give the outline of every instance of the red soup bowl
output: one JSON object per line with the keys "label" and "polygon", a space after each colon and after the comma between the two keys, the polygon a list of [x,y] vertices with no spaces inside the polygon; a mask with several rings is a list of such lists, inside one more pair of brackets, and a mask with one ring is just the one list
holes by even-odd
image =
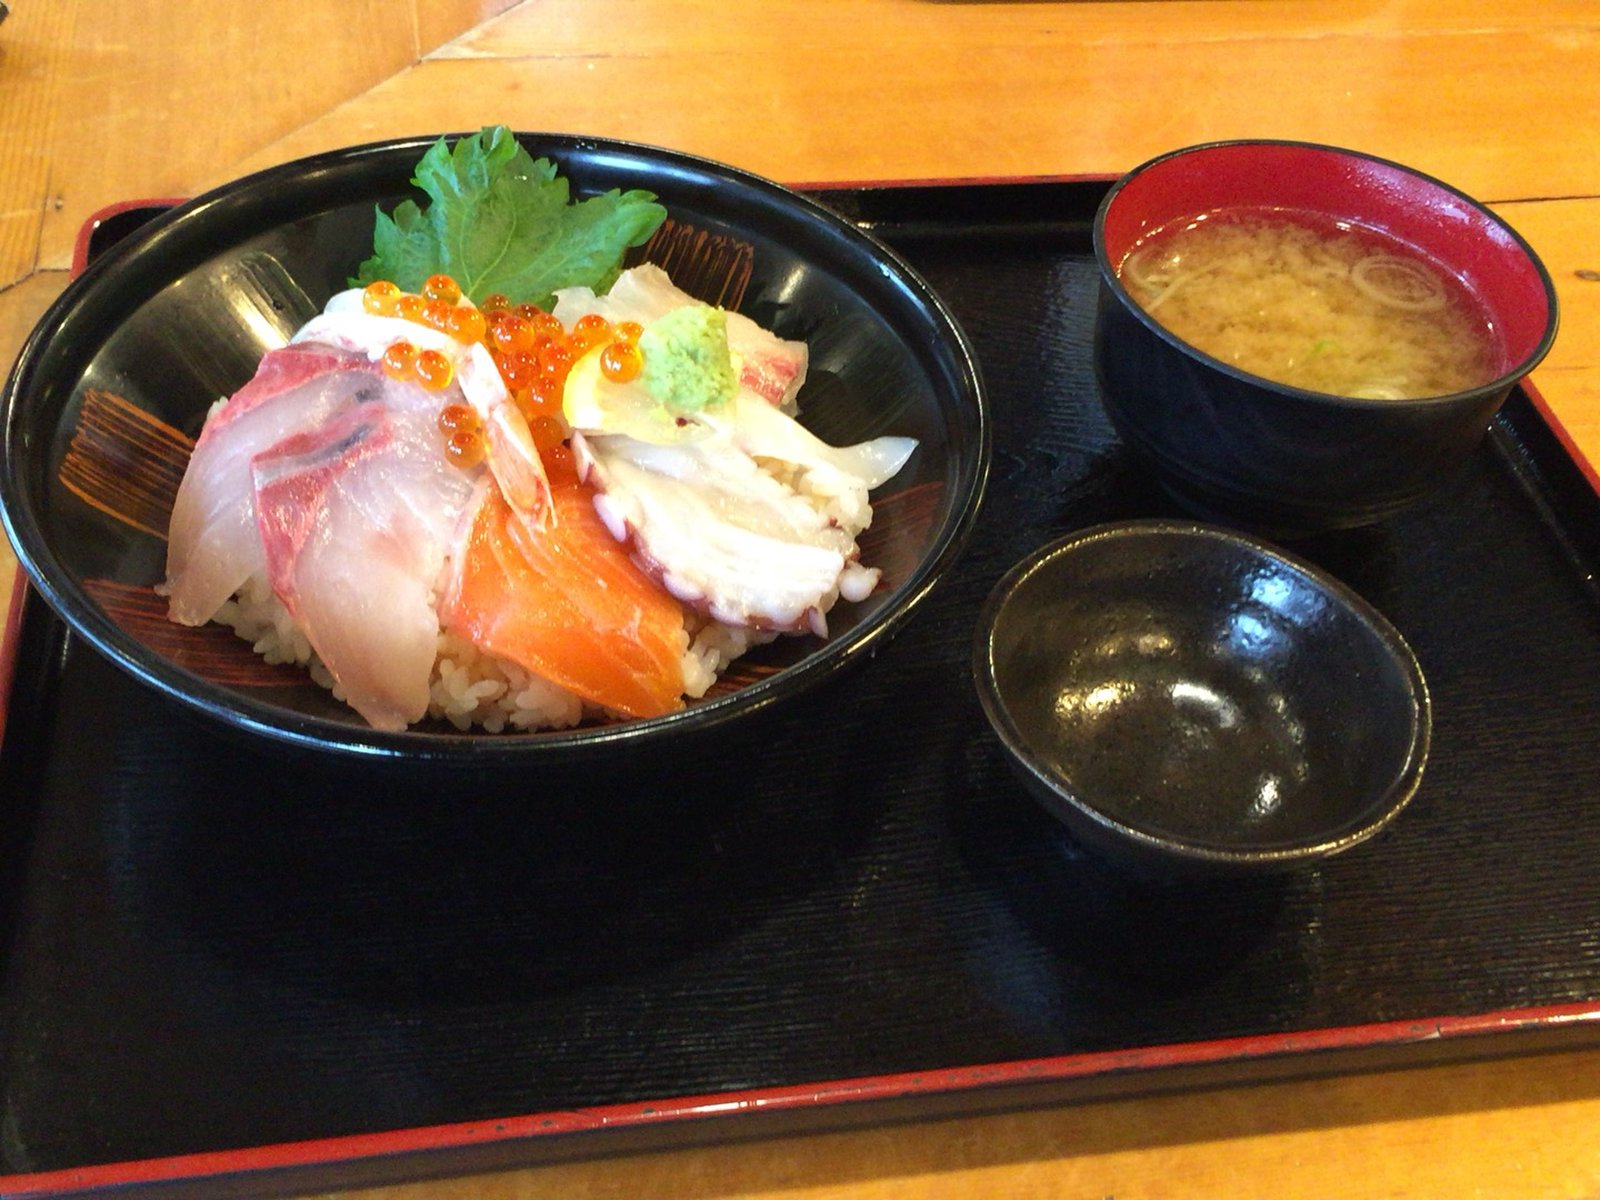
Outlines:
{"label": "red soup bowl", "polygon": [[[1279,536],[1295,536],[1380,522],[1445,485],[1472,453],[1510,391],[1545,356],[1555,337],[1558,305],[1549,275],[1525,240],[1482,204],[1427,175],[1367,154],[1315,144],[1254,140],[1211,143],[1162,154],[1129,172],[1106,194],[1092,233],[1101,276],[1093,357],[1104,404],[1117,431],[1175,499],[1192,512]],[[1121,272],[1130,255],[1172,230],[1239,211],[1266,212],[1314,227],[1376,238],[1430,261],[1442,280],[1480,310],[1489,342],[1492,377],[1460,391],[1408,399],[1353,398],[1276,382],[1201,350],[1171,332],[1135,299]],[[1217,286],[1197,276],[1191,287]]]}

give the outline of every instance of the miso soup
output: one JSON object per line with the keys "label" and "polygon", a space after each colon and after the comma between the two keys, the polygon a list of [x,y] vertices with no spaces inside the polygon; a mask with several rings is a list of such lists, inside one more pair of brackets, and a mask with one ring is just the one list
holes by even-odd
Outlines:
{"label": "miso soup", "polygon": [[1305,389],[1355,398],[1404,399],[1448,394],[1486,383],[1504,370],[1504,356],[1483,305],[1461,282],[1408,246],[1379,232],[1274,209],[1230,209],[1209,213],[1158,232],[1134,248],[1119,266],[1120,281],[1153,318],[1192,346],[1243,371]]}

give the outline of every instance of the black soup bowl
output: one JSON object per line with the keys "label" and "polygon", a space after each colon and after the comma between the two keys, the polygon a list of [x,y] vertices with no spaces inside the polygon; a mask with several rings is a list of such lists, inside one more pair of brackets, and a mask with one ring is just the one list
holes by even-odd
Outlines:
{"label": "black soup bowl", "polygon": [[717,726],[779,702],[861,661],[900,627],[957,555],[975,517],[988,467],[989,431],[986,404],[972,347],[943,302],[897,254],[828,209],[780,185],[714,162],[642,145],[550,134],[521,134],[530,155],[550,158],[578,197],[641,187],[657,195],[669,218],[643,253],[693,295],[741,311],[785,337],[808,342],[811,366],[800,400],[802,422],[837,446],[889,434],[915,437],[919,445],[901,473],[874,494],[875,523],[861,540],[864,560],[883,569],[884,586],[859,604],[840,603],[829,614],[830,638],[782,638],[740,660],[706,698],[668,716],[533,734],[464,734],[443,723],[381,734],[301,672],[264,669],[243,641],[217,625],[193,631],[170,623],[152,587],[164,577],[167,507],[208,407],[250,379],[259,360],[344,287],[372,248],[374,209],[419,196],[410,178],[433,137],[358,146],[287,164],[240,180],[166,212],[114,247],[71,284],[34,330],[5,386],[0,507],[23,568],[46,601],[86,642],[154,689],[236,730],[302,746],[366,757],[493,764],[651,744]]}
{"label": "black soup bowl", "polygon": [[[1475,449],[1513,386],[1545,356],[1556,334],[1557,304],[1549,274],[1525,241],[1487,208],[1444,183],[1392,162],[1336,147],[1281,141],[1229,141],[1172,151],[1136,167],[1113,186],[1097,212],[1092,234],[1101,278],[1093,352],[1096,374],[1108,414],[1122,438],[1188,512],[1286,538],[1375,523],[1426,497],[1449,480]],[[1130,255],[1164,232],[1240,210],[1273,212],[1326,229],[1369,230],[1403,244],[1455,280],[1486,313],[1500,369],[1483,384],[1451,394],[1401,400],[1348,398],[1274,382],[1198,350],[1166,328],[1133,297],[1120,274]],[[1190,289],[1214,285],[1196,277]]]}
{"label": "black soup bowl", "polygon": [[1018,562],[991,591],[976,628],[973,673],[983,709],[1011,763],[1034,798],[1100,857],[1147,878],[1179,880],[1303,868],[1369,839],[1398,815],[1420,785],[1431,736],[1431,704],[1420,666],[1398,631],[1368,603],[1326,573],[1253,537],[1207,524],[1156,520],[1101,525],[1060,539]]}

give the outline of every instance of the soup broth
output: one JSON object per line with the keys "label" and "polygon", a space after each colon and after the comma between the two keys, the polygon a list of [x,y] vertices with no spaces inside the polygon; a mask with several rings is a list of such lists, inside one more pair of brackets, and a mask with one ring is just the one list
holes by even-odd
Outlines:
{"label": "soup broth", "polygon": [[1211,213],[1160,232],[1135,247],[1118,269],[1123,285],[1156,321],[1201,351],[1253,374],[1308,390],[1365,399],[1406,399],[1448,394],[1486,383],[1504,370],[1502,354],[1483,306],[1460,282],[1404,244],[1374,231],[1325,223],[1271,209],[1237,209]]}

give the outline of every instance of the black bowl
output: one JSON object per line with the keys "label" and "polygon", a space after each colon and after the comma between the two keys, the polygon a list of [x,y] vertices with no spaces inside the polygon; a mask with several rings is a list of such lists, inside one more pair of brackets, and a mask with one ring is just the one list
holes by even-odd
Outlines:
{"label": "black bowl", "polygon": [[[1152,466],[1159,481],[1189,512],[1285,537],[1375,523],[1424,498],[1459,472],[1513,386],[1545,356],[1556,334],[1555,290],[1543,265],[1523,239],[1482,205],[1437,180],[1386,160],[1327,146],[1273,141],[1211,143],[1161,155],[1127,173],[1106,195],[1095,218],[1093,236],[1101,279],[1094,342],[1095,369],[1108,414],[1123,440]],[[1143,239],[1199,215],[1237,207],[1272,208],[1375,229],[1409,244],[1453,274],[1484,303],[1499,331],[1504,368],[1492,381],[1459,393],[1415,400],[1364,400],[1333,396],[1266,380],[1199,351],[1163,327],[1127,291],[1117,273],[1124,259]]]}
{"label": "black bowl", "polygon": [[1300,867],[1363,842],[1396,817],[1420,784],[1431,733],[1431,705],[1421,669],[1399,633],[1365,601],[1325,573],[1253,538],[1202,524],[1147,520],[1096,527],[1051,544],[1014,567],[992,591],[978,623],[973,671],[984,711],[1031,793],[1087,847],[1142,874],[1184,876]]}
{"label": "black bowl", "polygon": [[385,142],[317,156],[242,179],[161,215],[91,266],[41,319],[6,384],[0,506],[23,567],[49,604],[89,643],[154,688],[235,728],[311,747],[369,755],[486,761],[638,743],[714,726],[791,696],[859,660],[904,622],[958,552],[975,516],[987,470],[990,428],[972,348],[939,297],[890,250],[832,212],[783,187],[735,169],[665,150],[587,138],[534,134],[520,139],[532,155],[550,157],[580,197],[614,188],[651,190],[668,209],[669,222],[645,251],[685,288],[811,345],[811,372],[800,400],[803,421],[837,445],[892,433],[920,441],[907,467],[874,498],[876,521],[861,543],[865,560],[883,567],[886,586],[866,601],[830,612],[831,639],[785,638],[746,658],[705,700],[666,717],[538,734],[460,734],[446,724],[380,734],[300,673],[266,670],[228,630],[172,626],[151,589],[163,576],[167,511],[188,449],[209,405],[250,378],[261,355],[338,292],[371,250],[373,210],[415,195],[409,179],[432,138]]}

